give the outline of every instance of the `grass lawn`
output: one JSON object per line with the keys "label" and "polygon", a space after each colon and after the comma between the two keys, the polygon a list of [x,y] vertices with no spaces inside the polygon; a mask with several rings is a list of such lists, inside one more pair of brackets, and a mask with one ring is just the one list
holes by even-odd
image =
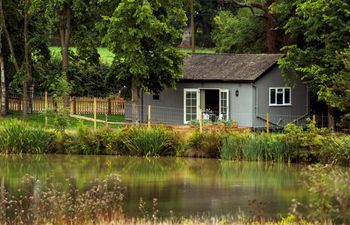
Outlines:
{"label": "grass lawn", "polygon": [[[113,61],[114,54],[111,52],[106,48],[98,48],[98,53],[99,53],[101,57],[101,61],[108,64],[111,64]],[[200,53],[205,54],[203,53],[209,54],[213,54],[215,53],[215,49],[207,48],[196,48],[196,53]],[[57,57],[59,58],[61,57],[60,52],[60,47],[50,47],[50,50],[53,56],[53,57]],[[179,52],[188,54],[192,53],[192,50],[190,49],[179,49]],[[72,47],[69,49],[72,50],[74,52],[76,52],[76,48]]]}
{"label": "grass lawn", "polygon": [[[41,113],[39,113],[29,114],[27,118],[23,119],[20,112],[11,112],[5,117],[0,117],[0,120],[13,119],[22,119],[30,124],[31,126],[36,127],[45,127],[45,114]],[[85,125],[92,128],[94,123],[91,121],[82,120],[74,118],[69,118],[69,122],[68,129],[73,129],[78,127],[81,125]],[[108,121],[111,122],[124,122],[124,116],[120,115],[108,115]],[[55,118],[49,117],[48,120],[48,128],[55,128],[53,123],[54,119]],[[105,120],[105,115],[97,115],[97,119],[104,120]],[[106,125],[103,123],[97,123],[98,128],[99,127],[103,127]],[[109,125],[109,127],[114,128],[118,127],[120,125]],[[89,114],[87,115],[81,115],[88,117],[93,118],[93,115]]]}

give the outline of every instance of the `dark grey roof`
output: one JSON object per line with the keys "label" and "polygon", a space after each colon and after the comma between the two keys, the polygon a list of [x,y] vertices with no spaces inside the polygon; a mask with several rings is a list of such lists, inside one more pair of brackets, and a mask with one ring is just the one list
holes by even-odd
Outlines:
{"label": "dark grey roof", "polygon": [[278,61],[278,59],[284,56],[283,54],[195,54],[185,59],[184,66],[184,75],[182,80],[221,81],[254,81]]}

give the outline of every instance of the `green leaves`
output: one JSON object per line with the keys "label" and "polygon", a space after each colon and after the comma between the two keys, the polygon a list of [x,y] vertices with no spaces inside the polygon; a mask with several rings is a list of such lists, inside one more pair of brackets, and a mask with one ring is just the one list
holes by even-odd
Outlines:
{"label": "green leaves", "polygon": [[246,9],[241,9],[238,14],[234,16],[231,12],[225,11],[221,11],[214,19],[215,28],[212,36],[215,43],[219,52],[251,53],[254,52],[264,52],[264,43],[265,39],[264,35],[263,24],[260,20],[253,16],[252,16],[250,11]]}
{"label": "green leaves", "polygon": [[174,86],[181,73],[182,55],[174,50],[182,34],[182,29],[185,25],[186,17],[182,7],[182,1],[158,0],[154,1],[142,0],[122,0],[115,10],[112,16],[108,17],[104,17],[104,27],[107,27],[107,32],[103,39],[103,41],[115,55],[113,67],[117,74],[117,79],[126,83],[130,81],[132,77],[136,78],[139,88],[151,92],[158,92],[169,86]]}
{"label": "green leaves", "polygon": [[293,2],[287,1],[281,1],[279,7],[275,6],[272,8],[278,13],[282,13],[279,9],[287,5],[294,10],[286,21],[284,21],[284,26],[286,33],[290,34],[290,38],[291,44],[283,49],[288,50],[286,57],[279,61],[282,70],[286,77],[290,78],[296,75],[301,76],[306,81],[313,92],[317,94],[318,99],[326,102],[330,106],[346,112],[350,110],[348,102],[348,98],[344,98],[349,88],[349,76],[343,75],[350,71],[346,67],[346,61],[348,60],[344,54],[340,54],[344,49],[349,47],[350,39],[350,6],[347,0],[334,0],[330,1],[322,0],[298,0]]}

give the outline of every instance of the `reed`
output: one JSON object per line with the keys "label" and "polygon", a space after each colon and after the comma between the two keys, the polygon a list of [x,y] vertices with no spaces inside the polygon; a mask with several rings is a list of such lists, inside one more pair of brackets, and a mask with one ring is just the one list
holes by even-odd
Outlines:
{"label": "reed", "polygon": [[173,137],[173,133],[167,129],[163,127],[159,127],[151,129],[140,127],[135,127],[129,129],[124,137],[123,141],[130,155],[143,156],[156,156],[175,155],[176,151],[175,147],[177,144],[177,140]]}
{"label": "reed", "polygon": [[0,152],[7,154],[12,153],[18,154],[23,153],[32,153],[36,154],[45,153],[48,149],[53,137],[51,133],[43,129],[39,128],[34,128],[30,127],[27,123],[17,120],[8,120],[1,123],[0,128]]}

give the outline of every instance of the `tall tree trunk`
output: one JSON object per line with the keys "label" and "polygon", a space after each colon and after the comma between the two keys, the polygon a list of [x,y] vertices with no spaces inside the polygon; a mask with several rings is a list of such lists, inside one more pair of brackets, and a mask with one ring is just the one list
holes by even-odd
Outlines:
{"label": "tall tree trunk", "polygon": [[[4,58],[3,58],[1,46],[0,47],[0,68],[1,74],[0,72],[1,82],[1,110],[0,114],[3,116],[5,116],[7,113],[7,95],[6,80],[5,73],[4,62]],[[0,37],[0,41],[1,43],[1,39]]]}
{"label": "tall tree trunk", "polygon": [[139,119],[138,105],[138,90],[136,78],[132,77],[131,84],[132,100],[131,98],[132,108],[131,106],[132,110],[131,112],[132,114],[132,121],[136,123]]}
{"label": "tall tree trunk", "polygon": [[329,130],[334,131],[335,129],[335,124],[333,112],[330,106],[328,106],[327,110],[328,124],[328,128]]}
{"label": "tall tree trunk", "polygon": [[11,53],[14,66],[17,73],[20,71],[19,65],[16,57],[12,42],[11,38],[7,29],[4,12],[3,5],[3,0],[0,0],[0,13],[1,25],[7,41],[9,46],[10,52]]}
{"label": "tall tree trunk", "polygon": [[[70,2],[65,5],[61,15],[59,16],[59,20],[60,26],[59,24],[60,40],[61,45],[62,65],[62,71],[65,78],[68,81],[69,58],[69,48],[71,32],[71,23],[72,11],[71,7]],[[63,96],[64,104],[65,108],[69,107],[69,96]]]}
{"label": "tall tree trunk", "polygon": [[23,99],[22,100],[23,102],[22,107],[23,105],[22,116],[27,118],[29,102],[28,99],[28,85],[31,74],[29,62],[29,55],[30,53],[28,39],[28,1],[25,2],[24,11],[24,26],[23,30],[24,40],[24,52],[25,60],[26,72],[26,76],[23,82],[22,95]]}

